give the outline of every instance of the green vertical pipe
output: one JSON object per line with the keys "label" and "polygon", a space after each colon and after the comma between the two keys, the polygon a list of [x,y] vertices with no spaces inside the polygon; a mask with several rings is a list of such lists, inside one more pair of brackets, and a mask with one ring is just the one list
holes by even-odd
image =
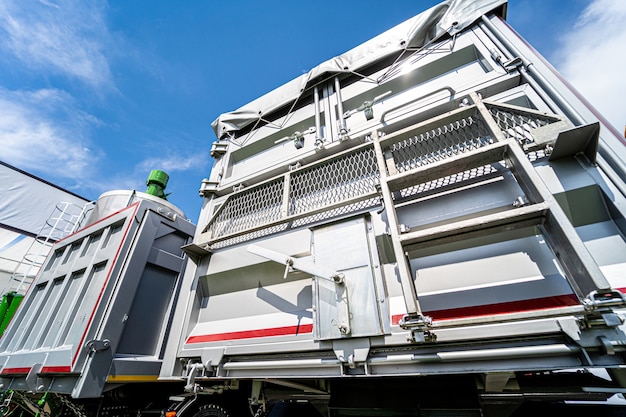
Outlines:
{"label": "green vertical pipe", "polygon": [[2,298],[0,302],[0,324],[4,319],[5,315],[8,309],[10,301],[9,298],[9,294],[11,293],[7,293],[3,295],[2,294]]}
{"label": "green vertical pipe", "polygon": [[[3,296],[2,303],[3,305],[6,297],[6,308],[4,311],[4,315],[0,316],[1,320],[0,325],[0,338],[4,332],[9,324],[21,302],[24,296],[22,294],[18,294],[14,292],[9,292]],[[0,305],[0,312],[2,312],[1,307]]]}

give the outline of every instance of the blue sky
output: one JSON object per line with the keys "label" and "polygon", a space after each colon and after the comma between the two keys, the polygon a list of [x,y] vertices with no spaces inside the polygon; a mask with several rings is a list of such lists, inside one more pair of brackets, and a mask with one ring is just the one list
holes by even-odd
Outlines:
{"label": "blue sky", "polygon": [[[202,204],[198,192],[202,178],[209,175],[212,162],[208,152],[214,137],[209,124],[220,114],[237,108],[305,72],[321,62],[346,51],[439,2],[435,0],[390,1],[356,0],[302,2],[237,0],[229,1],[191,0],[180,2],[161,0],[0,0],[0,159],[90,199],[109,189],[145,189],[145,179],[151,169],[162,169],[170,174],[169,200],[181,208],[195,222]],[[509,0],[508,22],[557,67],[621,131],[626,120],[626,107],[621,102],[626,90],[624,71],[626,56],[626,2],[619,0]]]}

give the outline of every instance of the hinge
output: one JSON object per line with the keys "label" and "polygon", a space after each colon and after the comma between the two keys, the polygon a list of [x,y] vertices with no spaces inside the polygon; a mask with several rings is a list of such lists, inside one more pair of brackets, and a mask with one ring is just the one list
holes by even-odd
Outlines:
{"label": "hinge", "polygon": [[432,318],[428,316],[424,316],[420,314],[411,315],[407,314],[402,317],[399,323],[400,327],[410,331],[407,341],[417,343],[435,342],[437,337],[436,335],[430,331],[432,324]]}
{"label": "hinge", "polygon": [[596,311],[602,308],[609,307],[626,307],[626,297],[619,291],[611,289],[599,290],[591,292],[583,301],[586,311]]}
{"label": "hinge", "polygon": [[524,65],[523,60],[519,57],[514,57],[507,61],[503,61],[502,56],[496,49],[491,49],[490,52],[492,59],[505,69],[509,73],[515,70]]}
{"label": "hinge", "polygon": [[100,340],[93,339],[88,341],[85,345],[85,349],[86,349],[92,352],[97,352],[104,351],[110,348],[111,344],[109,340],[108,339]]}

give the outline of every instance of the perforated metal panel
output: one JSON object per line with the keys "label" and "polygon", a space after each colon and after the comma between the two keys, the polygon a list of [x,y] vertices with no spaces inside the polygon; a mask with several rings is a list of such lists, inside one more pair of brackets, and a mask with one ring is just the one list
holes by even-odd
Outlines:
{"label": "perforated metal panel", "polygon": [[335,216],[357,211],[379,204],[379,199],[370,197],[376,194],[379,174],[374,152],[371,145],[348,152],[314,165],[301,168],[279,178],[239,192],[232,195],[226,200],[205,228],[205,232],[209,234],[213,248],[222,247],[252,239],[292,227],[299,226]]}
{"label": "perforated metal panel", "polygon": [[373,148],[365,148],[353,153],[348,154],[341,158],[332,160],[325,164],[318,165],[298,171],[292,175],[289,212],[294,215],[306,213],[316,209],[325,207],[351,199],[374,191],[379,177]]}
{"label": "perforated metal panel", "polygon": [[532,132],[535,129],[560,121],[561,119],[554,116],[542,115],[528,111],[501,106],[491,103],[486,103],[487,108],[506,138],[515,140],[522,145],[534,142],[535,139]]}
{"label": "perforated metal panel", "polygon": [[245,230],[280,219],[281,215],[281,205],[282,199],[284,178],[279,179],[235,194],[225,202],[212,223],[209,229],[213,235],[217,237],[239,232]]}
{"label": "perforated metal panel", "polygon": [[389,151],[393,157],[395,168],[398,172],[403,172],[479,148],[493,142],[484,122],[478,112],[472,112],[468,115],[461,114],[453,120],[434,125],[427,130],[402,139],[389,145]]}

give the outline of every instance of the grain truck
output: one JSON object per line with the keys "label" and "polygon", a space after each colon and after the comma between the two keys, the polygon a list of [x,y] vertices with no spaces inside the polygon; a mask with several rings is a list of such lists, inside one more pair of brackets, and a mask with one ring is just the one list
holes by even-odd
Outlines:
{"label": "grain truck", "polygon": [[[143,217],[156,223],[145,242],[132,231],[141,228],[141,203],[112,204],[110,209],[96,210],[98,221],[57,245],[0,344],[0,373],[3,389],[47,413],[54,408],[79,416],[144,414],[168,402],[161,412],[168,417],[253,416],[520,416],[535,413],[623,415],[626,384],[626,221],[626,150],[622,136],[505,22],[507,2],[502,0],[445,1],[237,109],[220,115],[212,124],[216,137],[210,150],[215,164],[201,184],[202,209],[194,232],[172,206],[150,200]],[[101,291],[83,312],[80,291],[65,282],[73,277],[88,277]],[[73,250],[89,257],[64,268]],[[93,323],[88,330],[71,330],[83,317]],[[70,332],[52,329],[71,316]],[[158,271],[159,279],[143,278],[142,268]],[[169,236],[165,246],[150,241],[160,235]],[[66,301],[52,309],[53,295]]]}

